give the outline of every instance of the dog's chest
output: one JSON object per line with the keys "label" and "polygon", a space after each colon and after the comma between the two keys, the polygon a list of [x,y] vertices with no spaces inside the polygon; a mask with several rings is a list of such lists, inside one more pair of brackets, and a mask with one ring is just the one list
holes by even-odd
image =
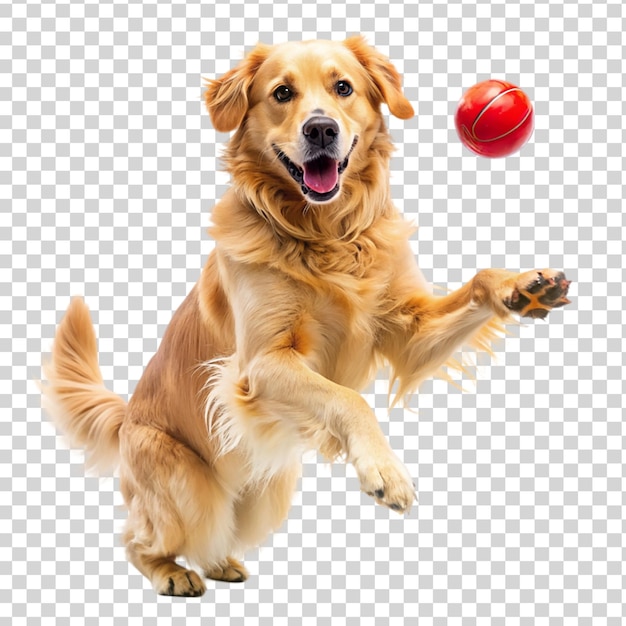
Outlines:
{"label": "dog's chest", "polygon": [[318,290],[313,300],[314,304],[310,310],[310,321],[308,334],[310,350],[316,360],[316,369],[326,377],[340,384],[354,388],[361,388],[371,375],[376,361],[376,351],[377,337],[384,322],[385,312],[388,301],[388,283],[384,272],[376,272],[372,269],[361,276],[348,275],[340,276],[331,276],[322,289]]}
{"label": "dog's chest", "polygon": [[326,377],[340,384],[354,388],[359,388],[368,381],[374,363],[377,328],[376,318],[363,312],[352,312],[348,314],[342,304],[329,301],[324,310],[318,313],[317,320],[321,332],[316,333],[314,351],[319,361],[318,370]]}

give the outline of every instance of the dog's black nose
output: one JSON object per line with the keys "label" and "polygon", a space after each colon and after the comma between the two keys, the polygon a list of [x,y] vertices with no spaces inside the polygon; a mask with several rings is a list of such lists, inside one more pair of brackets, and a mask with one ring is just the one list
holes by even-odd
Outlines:
{"label": "dog's black nose", "polygon": [[320,148],[324,148],[332,144],[339,133],[339,127],[337,122],[331,118],[323,116],[314,116],[305,122],[303,129],[303,133],[309,142],[315,146]]}

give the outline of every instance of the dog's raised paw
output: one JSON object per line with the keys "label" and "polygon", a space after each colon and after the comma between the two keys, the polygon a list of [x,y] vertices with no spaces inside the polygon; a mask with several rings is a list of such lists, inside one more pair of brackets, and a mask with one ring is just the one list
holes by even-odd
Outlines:
{"label": "dog's raised paw", "polygon": [[558,308],[570,303],[570,299],[566,298],[571,281],[567,280],[563,272],[549,269],[543,270],[534,270],[518,275],[512,293],[503,301],[506,307],[523,317],[544,319],[553,308]]}
{"label": "dog's raised paw", "polygon": [[381,460],[364,459],[354,462],[361,484],[361,489],[371,497],[379,504],[383,505],[399,513],[408,513],[413,503],[416,499],[415,487],[404,465],[390,453],[389,459]]}

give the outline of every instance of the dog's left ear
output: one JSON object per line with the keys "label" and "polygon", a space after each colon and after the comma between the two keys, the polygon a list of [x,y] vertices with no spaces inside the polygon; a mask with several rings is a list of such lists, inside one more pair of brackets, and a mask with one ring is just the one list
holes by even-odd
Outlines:
{"label": "dog's left ear", "polygon": [[346,39],[344,44],[356,57],[368,73],[378,94],[379,101],[385,102],[393,115],[401,119],[410,119],[414,114],[414,109],[403,93],[400,75],[388,59],[368,45],[364,37],[357,36]]}
{"label": "dog's left ear", "polygon": [[240,126],[248,109],[248,95],[250,86],[256,73],[269,54],[270,46],[258,44],[244,59],[241,63],[218,79],[207,81],[207,87],[204,94],[205,103],[215,129],[220,132],[229,132]]}

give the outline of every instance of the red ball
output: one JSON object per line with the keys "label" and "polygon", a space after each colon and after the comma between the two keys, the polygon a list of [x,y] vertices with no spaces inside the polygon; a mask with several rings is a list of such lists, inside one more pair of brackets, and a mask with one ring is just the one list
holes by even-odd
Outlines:
{"label": "red ball", "polygon": [[534,115],[532,103],[526,94],[518,87],[508,82],[500,80],[488,80],[477,84],[467,90],[459,102],[455,116],[455,123],[458,134],[463,144],[478,155],[492,158],[505,157],[519,150],[528,140],[533,131]]}

